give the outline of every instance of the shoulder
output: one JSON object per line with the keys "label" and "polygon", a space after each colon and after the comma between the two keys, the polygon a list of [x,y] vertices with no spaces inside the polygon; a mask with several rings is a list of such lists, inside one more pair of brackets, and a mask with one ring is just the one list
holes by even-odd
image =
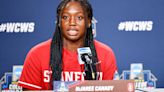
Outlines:
{"label": "shoulder", "polygon": [[38,44],[33,47],[32,47],[30,51],[32,52],[39,51],[39,52],[42,51],[49,49],[50,49],[51,41],[51,39],[44,41]]}
{"label": "shoulder", "polygon": [[51,40],[51,39],[44,41],[38,44],[31,48],[29,52],[28,51],[28,55],[33,55],[36,54],[34,55],[40,54],[40,55],[45,53],[46,54],[50,52]]}
{"label": "shoulder", "polygon": [[94,42],[97,54],[99,60],[103,62],[105,62],[103,61],[107,62],[107,60],[111,60],[115,59],[115,55],[111,47],[99,41],[95,40],[94,41]]}
{"label": "shoulder", "polygon": [[95,47],[97,52],[100,53],[98,52],[109,53],[109,52],[113,53],[113,51],[111,47],[99,41],[95,40],[94,41]]}
{"label": "shoulder", "polygon": [[[42,42],[38,44],[31,48],[27,55],[26,54],[25,65],[28,66],[30,64],[31,65],[40,67],[39,66],[39,64],[41,68],[41,64],[46,65],[42,63],[44,63],[44,61],[47,65],[48,60],[49,62],[50,50],[51,40],[47,40],[47,41]],[[37,69],[39,70],[40,68]]]}

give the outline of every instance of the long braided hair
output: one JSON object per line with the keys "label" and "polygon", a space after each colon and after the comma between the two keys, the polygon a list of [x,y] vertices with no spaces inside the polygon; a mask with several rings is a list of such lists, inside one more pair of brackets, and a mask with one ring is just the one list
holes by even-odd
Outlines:
{"label": "long braided hair", "polygon": [[[61,18],[60,20],[60,15],[62,11],[66,5],[67,4],[72,1],[76,1],[79,2],[83,9],[83,10],[87,12],[87,15],[88,19],[92,19],[93,15],[92,7],[91,6],[89,2],[87,1],[89,0],[62,0],[60,4],[58,5],[57,10],[57,14],[56,18],[57,16],[56,29],[54,35],[52,39],[50,53],[50,65],[52,72],[52,77],[51,81],[55,81],[56,79],[56,81],[61,80],[62,70],[62,52],[63,44],[60,25]],[[90,47],[91,49],[92,54],[92,58],[93,64],[92,63],[93,70],[95,74],[95,77],[96,75],[97,77],[96,71],[97,73],[100,69],[96,66],[96,64],[98,61],[96,50],[94,44],[92,30],[92,25],[88,27],[87,26],[84,40],[84,47]],[[91,76],[86,76],[86,80],[92,80]],[[96,80],[96,77],[95,78],[94,80]]]}

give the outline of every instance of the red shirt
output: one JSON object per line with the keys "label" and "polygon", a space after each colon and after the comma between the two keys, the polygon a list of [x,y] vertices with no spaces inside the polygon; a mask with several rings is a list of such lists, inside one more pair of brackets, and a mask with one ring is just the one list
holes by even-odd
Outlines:
{"label": "red shirt", "polygon": [[[50,56],[50,50],[51,40],[47,40],[47,41],[41,43],[31,49],[28,54],[25,60],[25,61],[22,73],[19,82],[18,80],[19,85],[23,87],[24,88],[31,89],[36,90],[34,89],[41,90],[46,90],[50,89],[50,82],[52,71],[51,71],[49,66]],[[99,80],[112,80],[114,75],[114,73],[117,69],[115,57],[113,52],[111,48],[104,44],[98,41],[94,40],[95,47],[97,52],[98,59],[100,63],[101,71],[99,76]],[[83,72],[82,72],[80,64],[78,62],[78,53],[69,51],[67,49],[63,49],[63,66],[62,79],[60,80],[67,81],[71,81],[84,80]]]}

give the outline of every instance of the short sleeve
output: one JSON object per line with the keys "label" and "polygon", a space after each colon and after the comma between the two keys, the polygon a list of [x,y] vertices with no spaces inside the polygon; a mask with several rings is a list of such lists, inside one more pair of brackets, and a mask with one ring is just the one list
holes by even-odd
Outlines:
{"label": "short sleeve", "polygon": [[19,82],[18,80],[18,84],[24,88],[35,90],[36,88],[36,90],[41,89],[41,77],[42,79],[41,70],[41,66],[39,60],[39,59],[33,50],[31,50],[27,55],[25,60],[21,76]]}
{"label": "short sleeve", "polygon": [[110,51],[106,53],[104,60],[105,63],[104,64],[103,79],[104,80],[113,80],[114,74],[117,69],[116,60],[114,53],[110,48]]}

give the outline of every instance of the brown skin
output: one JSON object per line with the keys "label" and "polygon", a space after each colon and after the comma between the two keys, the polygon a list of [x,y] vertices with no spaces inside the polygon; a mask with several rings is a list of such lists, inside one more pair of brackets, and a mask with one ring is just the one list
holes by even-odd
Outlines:
{"label": "brown skin", "polygon": [[84,43],[84,38],[86,30],[86,24],[84,23],[88,23],[87,26],[90,25],[90,19],[87,18],[85,13],[82,7],[79,2],[73,1],[71,2],[70,2],[66,5],[61,14],[61,25],[63,41],[63,47],[70,51],[75,52],[77,51],[77,48],[82,47]]}

